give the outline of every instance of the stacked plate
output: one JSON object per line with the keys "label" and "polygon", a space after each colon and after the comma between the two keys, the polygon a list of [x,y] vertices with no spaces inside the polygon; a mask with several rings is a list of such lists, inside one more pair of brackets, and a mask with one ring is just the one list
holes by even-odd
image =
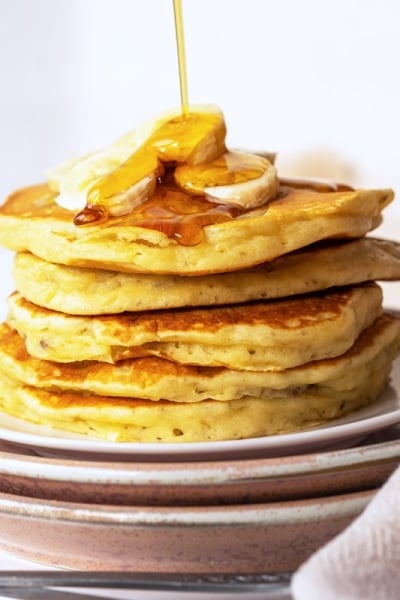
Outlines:
{"label": "stacked plate", "polygon": [[293,570],[314,551],[346,527],[361,511],[399,463],[400,453],[400,402],[400,360],[394,364],[391,386],[379,405],[323,428],[296,434],[230,442],[194,444],[115,444],[89,441],[83,437],[60,434],[10,418],[2,419],[0,454],[0,547],[16,555],[53,566],[97,570],[118,570],[150,572],[257,573]]}

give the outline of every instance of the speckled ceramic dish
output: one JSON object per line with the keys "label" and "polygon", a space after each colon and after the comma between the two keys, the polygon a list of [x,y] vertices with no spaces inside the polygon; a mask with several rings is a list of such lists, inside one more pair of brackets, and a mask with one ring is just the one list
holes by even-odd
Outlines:
{"label": "speckled ceramic dish", "polygon": [[4,444],[0,446],[0,492],[47,499],[125,506],[129,505],[164,506],[197,506],[213,504],[261,503],[339,494],[370,489],[380,486],[400,463],[400,425],[373,435],[356,448],[287,457],[236,460],[159,463],[82,461],[48,457],[35,457],[26,450]]}
{"label": "speckled ceramic dish", "polygon": [[347,526],[364,508],[374,495],[375,491],[365,491],[352,494],[313,499],[264,504],[247,504],[227,506],[179,507],[113,507],[31,499],[0,493],[0,547],[17,556],[54,566],[79,569],[161,572],[206,572],[253,573],[271,571],[293,570],[313,552]]}

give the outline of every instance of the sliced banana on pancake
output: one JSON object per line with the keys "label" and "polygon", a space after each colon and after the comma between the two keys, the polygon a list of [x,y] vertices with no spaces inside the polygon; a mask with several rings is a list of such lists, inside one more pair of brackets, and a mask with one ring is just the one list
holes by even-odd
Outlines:
{"label": "sliced banana on pancake", "polygon": [[101,220],[108,215],[119,216],[127,214],[153,196],[157,181],[161,181],[166,170],[178,166],[175,181],[184,194],[189,193],[186,201],[190,202],[190,194],[202,195],[213,202],[230,204],[249,209],[259,206],[275,197],[279,186],[275,168],[266,158],[248,153],[226,152],[225,140],[226,126],[222,112],[216,107],[202,106],[192,108],[187,114],[169,113],[156,119],[118,141],[109,148],[63,165],[49,173],[49,182],[52,188],[59,192],[57,203],[64,208],[80,212],[75,217],[75,225],[89,224]]}
{"label": "sliced banana on pancake", "polygon": [[[63,172],[62,168],[57,172],[50,174],[53,189],[55,180],[59,186],[59,195],[56,202],[64,208],[75,211],[84,208],[90,193],[97,196],[92,199],[92,203],[97,200],[102,201],[101,193],[107,193],[104,189],[104,178],[108,183],[108,188],[107,200],[109,212],[117,216],[128,212],[152,195],[155,188],[157,171],[159,164],[156,155],[141,152],[137,149],[134,155],[137,159],[136,176],[137,181],[132,183],[128,189],[119,191],[119,171],[124,175],[125,169],[129,168],[129,156],[133,152],[125,147],[114,147],[109,151],[101,151],[86,157],[81,161],[72,162],[70,169]],[[98,182],[94,187],[93,182]]]}
{"label": "sliced banana on pancake", "polygon": [[175,181],[181,188],[190,193],[204,194],[211,201],[235,205],[247,209],[255,208],[264,204],[276,196],[279,185],[276,168],[264,157],[253,154],[241,152],[226,152],[213,161],[205,164],[197,165],[183,165],[176,168],[174,175]]}
{"label": "sliced banana on pancake", "polygon": [[[123,137],[107,149],[71,161],[51,171],[48,176],[51,187],[60,193],[57,199],[59,205],[70,210],[78,210],[95,206],[102,207],[114,216],[126,214],[136,206],[152,196],[157,178],[163,171],[161,163],[181,163],[196,164],[209,161],[224,152],[225,146],[226,127],[223,115],[220,110],[214,107],[195,107],[187,116],[176,113],[170,113],[152,120],[137,131]],[[81,217],[82,222],[91,218]]]}

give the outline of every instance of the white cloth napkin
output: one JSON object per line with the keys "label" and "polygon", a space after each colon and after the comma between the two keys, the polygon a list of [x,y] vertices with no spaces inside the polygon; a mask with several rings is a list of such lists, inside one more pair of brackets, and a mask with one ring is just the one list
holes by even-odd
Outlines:
{"label": "white cloth napkin", "polygon": [[349,527],[309,558],[298,570],[292,578],[291,590],[294,600],[400,600],[400,466],[379,491],[359,517],[355,519]]}

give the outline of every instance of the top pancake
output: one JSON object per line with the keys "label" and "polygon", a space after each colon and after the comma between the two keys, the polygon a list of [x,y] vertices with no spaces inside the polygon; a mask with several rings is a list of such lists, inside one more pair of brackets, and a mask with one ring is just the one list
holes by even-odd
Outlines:
{"label": "top pancake", "polygon": [[184,246],[160,231],[130,225],[129,216],[110,219],[104,224],[77,228],[73,223],[73,213],[59,207],[54,200],[55,196],[46,185],[39,185],[14,192],[0,209],[0,244],[14,251],[29,251],[47,261],[63,264],[99,268],[125,272],[197,275],[233,271],[257,265],[318,241],[331,238],[358,238],[378,226],[382,219],[381,210],[393,200],[392,190],[362,190],[330,192],[283,188],[277,199],[262,207],[229,221],[204,227],[202,240],[194,246]]}

